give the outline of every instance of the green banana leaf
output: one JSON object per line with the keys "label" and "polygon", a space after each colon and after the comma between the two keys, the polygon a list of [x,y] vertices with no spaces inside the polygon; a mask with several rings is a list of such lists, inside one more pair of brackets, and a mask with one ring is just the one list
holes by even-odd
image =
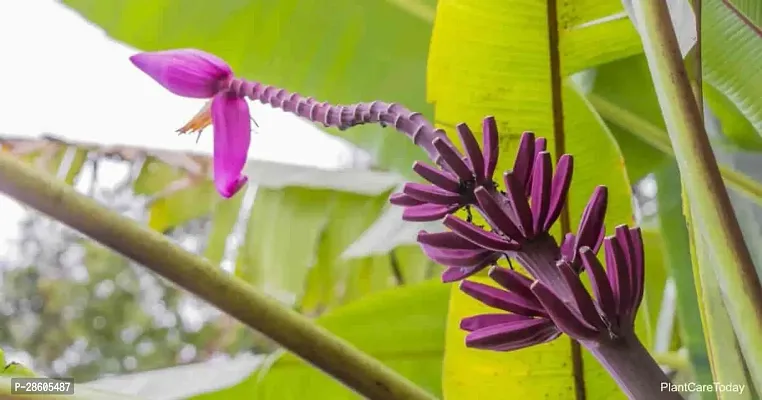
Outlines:
{"label": "green banana leaf", "polygon": [[[762,136],[762,59],[762,31],[760,23],[762,19],[762,9],[756,1],[743,1],[703,0],[702,5],[702,62],[704,81],[714,88],[707,93],[709,106],[724,104],[720,116],[721,120],[726,116],[735,120],[734,129],[727,129],[729,135],[745,135],[750,126],[741,123],[736,115],[740,113],[758,135]],[[727,98],[721,98],[714,90]]]}

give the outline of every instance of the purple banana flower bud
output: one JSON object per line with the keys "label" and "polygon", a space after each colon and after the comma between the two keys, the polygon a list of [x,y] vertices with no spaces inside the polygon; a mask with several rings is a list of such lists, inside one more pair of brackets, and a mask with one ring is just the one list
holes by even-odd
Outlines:
{"label": "purple banana flower bud", "polygon": [[[454,169],[443,160],[435,146],[434,141],[449,143],[444,131],[436,128],[419,113],[413,112],[398,104],[377,101],[347,105],[334,105],[316,100],[272,86],[235,77],[229,65],[214,55],[195,49],[174,50],[142,53],[130,57],[133,64],[174,94],[186,97],[210,99],[192,119],[177,131],[182,134],[201,132],[210,124],[215,127],[215,156],[225,158],[215,162],[215,170],[225,169],[215,173],[215,185],[222,196],[229,197],[242,187],[247,178],[240,175],[249,146],[251,130],[250,125],[232,122],[250,118],[248,108],[243,105],[246,97],[327,127],[335,127],[343,130],[354,126],[371,123],[383,126],[391,126],[410,137],[414,143],[422,148],[436,164],[451,173]],[[419,207],[408,214],[411,218],[421,220],[438,220],[450,210],[436,205]],[[494,168],[497,154],[496,135],[489,144],[485,137],[485,173]],[[212,103],[224,103],[226,107],[214,107]]]}
{"label": "purple banana flower bud", "polygon": [[[208,111],[211,115],[210,121],[214,129],[214,180],[217,191],[225,198],[229,198],[236,194],[247,182],[247,177],[241,174],[246,162],[251,138],[250,112],[246,101],[237,96],[232,95],[225,89],[233,77],[232,69],[222,60],[213,55],[194,49],[176,50],[142,53],[129,57],[133,64],[171,92],[180,96],[194,98],[212,98]],[[202,111],[197,118],[203,119],[207,112]]]}
{"label": "purple banana flower bud", "polygon": [[221,86],[233,76],[232,70],[227,63],[215,56],[195,49],[180,49],[165,51],[140,53],[130,57],[131,62],[137,67],[171,92],[179,96],[193,98],[211,98],[218,92]]}

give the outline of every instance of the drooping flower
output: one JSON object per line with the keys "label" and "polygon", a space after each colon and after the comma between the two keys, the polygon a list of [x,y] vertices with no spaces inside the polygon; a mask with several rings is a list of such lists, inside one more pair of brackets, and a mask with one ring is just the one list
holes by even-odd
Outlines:
{"label": "drooping flower", "polygon": [[211,109],[214,131],[214,172],[216,187],[220,194],[227,198],[231,197],[240,190],[247,181],[247,177],[241,174],[242,170],[246,163],[251,136],[250,115],[248,103],[244,100],[224,92],[217,95],[212,102]]}
{"label": "drooping flower", "polygon": [[468,347],[501,351],[511,351],[551,341],[559,337],[561,333],[549,318],[542,305],[530,289],[532,280],[515,271],[499,267],[493,267],[488,275],[504,289],[469,281],[462,281],[460,287],[461,291],[487,305],[505,312],[485,314],[464,318],[460,325],[461,329],[470,332],[465,339]]}
{"label": "drooping flower", "polygon": [[[447,146],[450,142],[443,130],[438,129],[419,113],[410,110],[399,104],[376,101],[342,105],[337,105],[319,101],[276,87],[234,76],[230,66],[214,55],[195,49],[172,50],[143,53],[132,56],[131,60],[136,66],[174,94],[186,97],[210,99],[192,119],[177,131],[181,133],[200,132],[210,124],[215,126],[215,144],[218,136],[225,136],[229,139],[219,141],[236,145],[228,150],[216,152],[235,154],[247,151],[251,127],[247,126],[246,131],[239,134],[223,132],[216,128],[221,116],[212,114],[212,104],[224,93],[228,95],[226,103],[232,107],[225,111],[243,113],[244,108],[241,104],[248,98],[292,114],[327,127],[335,127],[341,130],[364,124],[377,124],[383,127],[389,126],[404,134],[425,151],[431,160],[451,174],[455,174],[455,167],[462,171],[457,164],[454,168],[446,163],[437,147]],[[233,156],[234,162],[224,162],[228,169],[221,176],[227,177],[228,181],[215,177],[215,183],[221,194],[226,197],[240,188],[246,177],[234,178],[234,170],[241,171],[238,165],[239,156]],[[485,168],[495,167],[497,153],[497,140],[485,147]],[[224,118],[238,121],[243,120],[242,115]],[[226,125],[230,128],[243,129],[243,124]],[[428,213],[433,212],[423,207],[419,212]],[[239,143],[236,136],[246,136]],[[471,160],[466,160],[467,165],[471,165]],[[419,201],[412,199],[418,205]]]}
{"label": "drooping flower", "polygon": [[[466,154],[464,157],[446,138],[435,138],[433,143],[444,169],[439,169],[417,161],[413,166],[413,170],[431,184],[409,183],[404,186],[402,192],[392,195],[390,199],[391,204],[405,207],[403,219],[409,221],[431,221],[438,220],[467,206],[477,205],[475,191],[479,189],[494,192],[496,187],[493,177],[498,159],[498,132],[494,117],[485,117],[482,125],[483,141],[481,150],[473,133],[465,123],[457,125],[456,129]],[[521,138],[518,155],[515,161],[513,173],[518,177],[518,181],[526,190],[527,195],[535,153],[544,151],[546,143],[544,137],[536,140],[531,132],[525,132]]]}
{"label": "drooping flower", "polygon": [[251,130],[249,105],[242,97],[229,92],[229,85],[233,78],[233,72],[227,63],[215,56],[195,49],[174,50],[140,53],[129,57],[133,64],[175,95],[192,98],[212,98],[211,102],[183,129],[188,130],[201,130],[211,121],[214,132],[214,180],[217,191],[225,198],[231,197],[241,189],[247,181],[247,177],[241,174],[246,162],[250,143]]}

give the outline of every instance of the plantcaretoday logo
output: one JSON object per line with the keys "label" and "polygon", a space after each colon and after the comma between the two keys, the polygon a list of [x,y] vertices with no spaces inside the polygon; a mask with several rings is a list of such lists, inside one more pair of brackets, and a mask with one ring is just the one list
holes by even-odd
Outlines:
{"label": "plantcaretoday logo", "polygon": [[718,382],[714,382],[711,384],[701,384],[694,382],[675,384],[667,382],[663,382],[660,386],[660,391],[677,392],[682,392],[686,393],[691,392],[721,392],[742,394],[746,388],[746,384],[725,384]]}

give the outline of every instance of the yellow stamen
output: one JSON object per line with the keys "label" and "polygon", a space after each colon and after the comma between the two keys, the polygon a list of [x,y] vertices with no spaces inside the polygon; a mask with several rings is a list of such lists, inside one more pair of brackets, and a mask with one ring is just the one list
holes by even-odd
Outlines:
{"label": "yellow stamen", "polygon": [[200,111],[196,114],[183,126],[176,131],[180,134],[188,134],[196,132],[200,134],[202,130],[209,126],[212,123],[210,107],[211,107],[211,99],[203,107]]}

